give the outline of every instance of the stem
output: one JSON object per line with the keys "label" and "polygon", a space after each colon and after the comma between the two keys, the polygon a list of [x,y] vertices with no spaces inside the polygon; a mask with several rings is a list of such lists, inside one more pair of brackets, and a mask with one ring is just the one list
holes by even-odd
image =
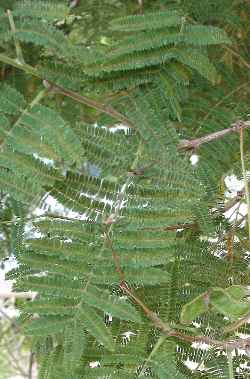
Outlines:
{"label": "stem", "polygon": [[233,351],[229,350],[227,352],[228,363],[229,379],[234,379],[233,361],[232,352]]}
{"label": "stem", "polygon": [[17,58],[17,62],[22,65],[23,64],[25,63],[22,51],[21,45],[17,38],[16,37],[15,32],[16,34],[16,30],[14,21],[13,16],[10,10],[7,10],[7,14],[9,19],[9,22],[12,34],[13,34],[14,43],[15,45]]}
{"label": "stem", "polygon": [[28,109],[29,108],[30,109],[34,107],[35,105],[39,104],[42,99],[47,95],[48,91],[47,89],[42,89],[44,90],[41,90],[29,105]]}
{"label": "stem", "polygon": [[240,128],[240,150],[241,160],[243,179],[244,177],[245,195],[247,204],[248,212],[248,237],[250,241],[250,203],[249,192],[247,176],[245,167],[244,156],[244,147],[243,132],[243,128]]}
{"label": "stem", "polygon": [[206,121],[214,111],[214,109],[218,108],[221,104],[223,104],[225,100],[226,100],[241,90],[245,87],[249,86],[249,81],[247,82],[242,84],[235,89],[234,89],[226,95],[219,101],[214,105],[212,107],[208,112],[203,118],[199,124],[199,126],[195,132],[194,136],[196,136]]}
{"label": "stem", "polygon": [[140,8],[140,14],[143,14],[144,10],[144,7],[143,0],[138,0],[139,10]]}
{"label": "stem", "polygon": [[151,351],[149,355],[145,361],[141,369],[138,377],[141,377],[143,374],[143,370],[144,372],[145,367],[147,364],[151,359],[154,354],[155,356],[155,354],[158,350],[162,344],[163,344],[167,337],[164,335],[162,336],[160,336],[152,351]]}
{"label": "stem", "polygon": [[237,57],[246,68],[250,69],[250,63],[247,62],[240,54],[236,52],[232,49],[227,46],[224,46],[225,49],[231,52],[231,54]]}
{"label": "stem", "polygon": [[[113,224],[116,223],[119,218],[119,214],[122,208],[122,206],[127,189],[132,182],[133,177],[132,179],[129,175],[124,183],[121,188],[120,192],[118,192],[116,199],[117,199],[114,205],[114,212],[110,213],[107,218],[103,220],[104,232],[104,239],[102,247],[97,257],[97,261],[101,258],[106,247],[110,247],[116,270],[119,273],[121,282],[124,283],[124,274],[121,269],[120,264],[120,259],[117,253],[113,250],[112,240],[110,236],[113,228]],[[143,144],[140,140],[131,168],[132,170],[136,168],[142,153]],[[89,272],[87,281],[83,291],[86,291],[93,277],[94,272],[93,270]]]}
{"label": "stem", "polygon": [[191,229],[197,227],[197,223],[184,223],[182,224],[172,225],[164,227],[149,227],[143,228],[140,230],[151,231],[172,231],[176,232],[179,229]]}
{"label": "stem", "polygon": [[12,66],[21,70],[27,73],[38,78],[43,79],[41,75],[39,74],[37,70],[28,64],[24,63],[22,64],[18,63],[15,59],[9,57],[4,54],[0,54],[0,61],[8,65]]}
{"label": "stem", "polygon": [[187,150],[191,149],[195,149],[199,147],[201,145],[221,138],[228,134],[232,133],[233,132],[237,132],[242,129],[246,129],[250,128],[250,121],[242,122],[244,121],[238,121],[229,128],[221,130],[222,131],[215,132],[199,138],[191,140],[181,142],[177,147],[179,148],[177,149],[187,149]]}
{"label": "stem", "polygon": [[239,193],[237,193],[236,197],[229,200],[225,203],[223,210],[223,212],[226,212],[232,208],[239,202],[240,202],[244,194],[243,191]]}
{"label": "stem", "polygon": [[96,109],[111,116],[130,128],[135,128],[135,127],[126,116],[125,116],[119,112],[111,106],[105,104],[81,95],[73,91],[66,89],[51,82],[48,83],[52,85],[53,90],[60,93],[61,94],[71,98],[76,101],[83,104]]}
{"label": "stem", "polygon": [[250,311],[249,313],[239,320],[236,321],[232,324],[224,328],[224,333],[228,333],[236,330],[240,328],[242,325],[247,324],[250,320]]}
{"label": "stem", "polygon": [[104,104],[100,102],[79,94],[79,93],[69,90],[57,85],[53,82],[47,81],[39,71],[34,68],[26,63],[20,64],[15,60],[9,57],[4,54],[0,54],[0,61],[6,64],[17,68],[31,75],[43,80],[56,92],[73,99],[79,103],[83,104],[96,109],[103,113],[107,114],[122,123],[126,126],[130,128],[135,128],[135,127],[128,118],[118,111],[111,106]]}
{"label": "stem", "polygon": [[34,359],[35,356],[33,352],[30,353],[29,364],[28,379],[32,379],[32,378],[33,374],[32,376],[33,371]]}

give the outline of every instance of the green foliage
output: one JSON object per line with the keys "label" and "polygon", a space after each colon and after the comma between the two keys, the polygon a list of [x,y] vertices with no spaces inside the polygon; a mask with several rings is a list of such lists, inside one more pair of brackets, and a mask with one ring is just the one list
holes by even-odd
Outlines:
{"label": "green foliage", "polygon": [[[227,66],[223,48],[236,40],[226,34],[227,24],[213,22],[209,25],[201,24],[204,20],[190,2],[191,16],[184,11],[166,6],[166,1],[148,2],[143,15],[136,14],[138,3],[126,5],[107,0],[102,4],[105,21],[108,8],[123,17],[111,20],[109,30],[98,30],[99,35],[91,36],[80,32],[95,11],[88,1],[78,8],[69,10],[62,2],[16,2],[12,7],[16,30],[8,30],[7,16],[3,11],[0,16],[4,23],[0,30],[1,55],[0,61],[4,62],[0,95],[0,134],[1,142],[0,163],[2,255],[15,254],[19,266],[8,273],[8,278],[15,279],[14,290],[36,292],[35,299],[21,303],[19,324],[25,334],[30,336],[38,364],[40,379],[121,378],[171,378],[228,377],[231,367],[227,365],[223,340],[234,339],[236,330],[247,329],[244,320],[249,312],[249,304],[245,299],[245,288],[249,283],[249,243],[245,227],[241,228],[237,218],[232,222],[225,217],[224,204],[228,196],[224,187],[224,178],[240,168],[239,141],[237,133],[202,144],[199,149],[191,152],[182,148],[183,138],[194,139],[229,127],[239,118],[245,119],[248,111],[247,96],[249,74],[239,68],[234,74]],[[191,344],[199,334],[217,341],[218,350],[211,346],[207,351]],[[11,58],[17,49],[17,40],[21,44],[27,65]],[[195,166],[190,163],[192,152],[199,154],[199,161]],[[20,67],[27,75],[19,82],[17,71]],[[191,360],[197,363],[197,369],[191,370],[186,364]],[[8,78],[7,63],[13,65],[13,71]],[[100,362],[100,367],[91,368],[90,362]],[[236,356],[233,362],[234,369],[240,365]],[[129,127],[118,124],[121,120],[128,121]],[[48,198],[58,205],[55,209],[48,202]],[[189,5],[182,0],[183,10]],[[46,88],[41,89],[41,78]]]}
{"label": "green foliage", "polygon": [[56,19],[61,19],[68,15],[69,11],[66,5],[59,2],[53,1],[38,1],[34,4],[33,0],[25,0],[21,1],[18,1],[13,12],[14,16],[27,17],[40,19],[47,20],[52,22]]}
{"label": "green foliage", "polygon": [[189,323],[199,316],[201,314],[207,311],[215,311],[221,313],[225,316],[232,320],[244,317],[250,311],[250,307],[249,302],[245,301],[241,299],[247,296],[247,288],[240,286],[232,286],[224,290],[220,288],[213,288],[194,299],[183,307],[181,315],[181,322],[185,323]]}

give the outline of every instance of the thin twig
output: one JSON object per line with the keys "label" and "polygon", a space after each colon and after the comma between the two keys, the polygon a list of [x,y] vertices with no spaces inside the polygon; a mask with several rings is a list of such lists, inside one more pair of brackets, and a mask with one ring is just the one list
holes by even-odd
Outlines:
{"label": "thin twig", "polygon": [[38,70],[31,66],[25,63],[23,64],[18,63],[17,61],[9,57],[4,54],[0,54],[0,61],[6,64],[17,68],[31,75],[41,79],[55,91],[75,100],[79,103],[83,104],[96,109],[103,113],[107,114],[122,123],[126,126],[130,128],[136,128],[133,124],[128,118],[118,111],[111,106],[102,103],[96,100],[94,100],[86,96],[82,96],[76,92],[69,90],[57,85],[56,83],[47,80]]}
{"label": "thin twig", "polygon": [[223,208],[223,212],[226,212],[232,208],[239,202],[240,202],[242,198],[244,195],[244,191],[241,191],[241,193],[237,193],[236,197],[235,197],[231,199],[226,202]]}
{"label": "thin twig", "polygon": [[228,369],[229,379],[234,379],[233,361],[232,351],[231,349],[227,351],[228,365]]}
{"label": "thin twig", "polygon": [[32,379],[33,373],[33,367],[35,360],[34,362],[35,354],[32,352],[30,353],[29,364],[28,379]]}
{"label": "thin twig", "polygon": [[113,107],[79,94],[78,93],[64,88],[49,81],[46,82],[52,86],[52,90],[57,92],[63,95],[73,99],[79,103],[81,103],[88,106],[100,111],[101,112],[107,114],[121,122],[126,126],[130,128],[135,128],[135,127],[129,119],[114,108]]}
{"label": "thin twig", "polygon": [[226,100],[241,90],[245,87],[249,86],[250,81],[248,81],[235,88],[221,99],[215,104],[213,105],[203,118],[199,124],[199,126],[195,132],[194,136],[197,135],[201,128],[204,124],[205,122],[210,116],[214,111],[217,108],[222,104],[223,104],[225,100]]}
{"label": "thin twig", "polygon": [[242,122],[244,121],[238,121],[235,123],[229,128],[218,131],[207,135],[196,139],[184,141],[182,142],[178,145],[178,149],[183,150],[190,150],[198,148],[201,145],[224,137],[224,136],[233,132],[238,132],[243,129],[249,129],[250,127],[250,121]]}
{"label": "thin twig", "polygon": [[240,152],[241,158],[242,172],[244,181],[245,191],[245,196],[247,205],[248,219],[248,237],[250,241],[250,201],[249,192],[248,183],[245,165],[244,158],[244,146],[243,132],[243,128],[240,128]]}
{"label": "thin twig", "polygon": [[13,35],[14,42],[16,50],[17,60],[19,64],[24,64],[25,62],[22,51],[21,45],[19,41],[16,37],[15,32],[16,34],[16,30],[14,21],[13,16],[10,10],[7,10],[7,13],[11,30],[11,31]]}
{"label": "thin twig", "polygon": [[250,69],[250,63],[247,62],[240,54],[236,52],[232,49],[229,47],[225,45],[224,44],[224,48],[228,51],[233,55],[237,57],[246,68]]}
{"label": "thin twig", "polygon": [[115,250],[113,246],[112,240],[110,239],[109,235],[105,235],[105,236],[107,243],[108,247],[111,249],[112,254],[116,269],[117,273],[118,273],[120,278],[120,282],[123,282],[125,279],[124,273],[121,268],[120,262],[120,258],[118,254]]}
{"label": "thin twig", "polygon": [[140,229],[143,231],[173,231],[175,232],[179,230],[180,229],[191,229],[196,227],[197,225],[197,223],[182,223],[184,224],[179,224],[171,225],[164,227],[147,227]]}
{"label": "thin twig", "polygon": [[152,359],[153,355],[155,355],[158,350],[165,341],[167,337],[164,335],[162,336],[160,336],[157,342],[147,358],[146,359],[143,364],[139,374],[138,377],[142,377],[140,376],[144,375],[144,371],[146,366],[150,361]]}
{"label": "thin twig", "polygon": [[239,320],[236,321],[232,324],[224,328],[224,333],[228,333],[234,331],[238,329],[243,325],[249,322],[250,320],[250,311],[249,313]]}

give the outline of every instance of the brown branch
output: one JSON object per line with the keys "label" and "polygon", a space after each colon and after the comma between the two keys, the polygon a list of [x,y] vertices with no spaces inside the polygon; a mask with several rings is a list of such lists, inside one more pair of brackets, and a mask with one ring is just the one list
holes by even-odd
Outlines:
{"label": "brown branch", "polygon": [[203,343],[225,349],[226,350],[230,350],[242,348],[242,349],[249,348],[250,344],[250,337],[245,339],[235,339],[230,341],[222,340],[223,341],[213,339],[209,337],[203,336],[194,336],[186,335],[177,331],[174,330],[169,333],[168,334],[169,337],[175,337],[184,341],[186,341],[192,343],[196,342],[199,343]]}
{"label": "brown branch", "polygon": [[250,128],[250,121],[248,121],[244,122],[239,120],[235,123],[229,128],[221,130],[196,139],[184,141],[180,142],[178,146],[177,145],[178,149],[183,150],[191,150],[196,149],[201,145],[224,137],[224,136],[233,132],[238,132],[242,129],[246,129]]}
{"label": "brown branch", "polygon": [[164,322],[139,299],[126,284],[122,283],[120,286],[122,290],[140,306],[143,310],[145,314],[152,322],[157,328],[161,330],[162,333],[168,337],[174,337],[184,341],[192,343],[196,342],[200,343],[204,343],[218,347],[228,350],[232,350],[236,348],[250,348],[250,337],[245,339],[223,340],[222,341],[216,340],[206,336],[193,336],[187,335],[173,329],[167,324]]}
{"label": "brown branch", "polygon": [[229,47],[225,45],[224,48],[228,51],[233,55],[238,58],[243,65],[247,68],[250,69],[250,63],[249,63],[238,53]]}
{"label": "brown branch", "polygon": [[227,259],[230,261],[232,261],[234,257],[233,250],[234,234],[232,231],[226,236],[227,250]]}
{"label": "brown branch", "polygon": [[205,122],[210,116],[214,111],[217,108],[222,104],[229,98],[239,91],[248,86],[249,86],[249,81],[248,81],[235,88],[221,99],[215,104],[213,105],[203,118],[199,124],[199,128],[196,130],[195,135],[199,132],[201,128],[204,124]]}
{"label": "brown branch", "polygon": [[155,312],[152,311],[138,298],[136,296],[128,286],[126,283],[122,282],[120,285],[121,289],[139,305],[143,310],[146,315],[152,322],[152,323],[164,333],[168,335],[170,333],[171,329],[171,328],[158,317]]}
{"label": "brown branch", "polygon": [[46,80],[44,81],[45,85],[49,85],[51,89],[51,90],[56,92],[73,99],[74,100],[78,102],[93,108],[112,117],[116,119],[122,123],[126,126],[130,128],[135,128],[135,127],[129,119],[114,108],[111,106],[92,99],[86,96],[81,95],[78,93],[64,88],[52,82]]}
{"label": "brown branch", "polygon": [[238,320],[232,324],[224,328],[224,333],[228,333],[236,330],[243,325],[249,322],[250,320],[250,311],[249,313],[239,320]]}
{"label": "brown branch", "polygon": [[73,99],[79,103],[83,104],[96,109],[103,113],[107,114],[119,121],[129,128],[135,128],[132,122],[125,116],[112,107],[113,106],[106,105],[98,101],[92,99],[86,96],[82,96],[76,92],[66,89],[60,86],[53,82],[47,80],[37,69],[32,66],[25,63],[21,64],[14,59],[0,53],[0,61],[6,64],[21,70],[31,75],[43,80],[44,86],[61,94],[68,97]]}
{"label": "brown branch", "polygon": [[120,277],[120,282],[124,282],[125,281],[125,277],[124,273],[121,268],[120,263],[120,258],[117,252],[114,250],[112,241],[108,235],[105,236],[108,247],[111,249],[112,254],[116,269],[116,270]]}

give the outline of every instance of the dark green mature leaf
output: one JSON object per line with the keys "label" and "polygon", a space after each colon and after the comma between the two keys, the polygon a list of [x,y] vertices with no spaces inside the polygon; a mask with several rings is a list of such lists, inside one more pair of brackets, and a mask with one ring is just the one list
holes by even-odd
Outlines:
{"label": "dark green mature leaf", "polygon": [[[228,173],[241,173],[238,132],[203,144],[195,151],[180,149],[181,139],[194,139],[228,128],[238,119],[248,119],[249,107],[247,100],[249,74],[245,69],[248,45],[244,46],[249,31],[245,21],[234,29],[221,18],[218,25],[215,9],[220,9],[223,15],[240,13],[242,20],[248,19],[241,3],[237,1],[231,14],[231,0],[222,0],[223,6],[212,0],[204,7],[193,1],[195,9],[213,11],[212,26],[198,24],[202,21],[197,15],[175,10],[165,1],[146,2],[109,0],[90,0],[71,2],[70,6],[52,1],[7,1],[15,20],[10,29],[8,13],[0,11],[1,81],[13,84],[1,86],[0,103],[1,173],[0,177],[1,205],[0,235],[6,248],[17,255],[18,266],[7,275],[15,281],[15,290],[38,292],[34,301],[22,301],[20,307],[26,333],[31,336],[32,345],[39,363],[41,379],[124,378],[194,378],[201,376],[227,378],[231,369],[223,349],[204,350],[182,339],[165,337],[164,344],[158,345],[162,338],[155,315],[176,332],[191,336],[210,333],[211,338],[220,338],[223,315],[236,322],[249,311],[246,287],[249,281],[248,233],[245,227],[239,227],[224,217],[224,203],[228,194],[223,182]],[[35,88],[40,86],[40,79],[30,79],[31,72],[63,87],[48,87],[37,94]],[[129,120],[133,128],[119,131],[116,124],[117,110]],[[136,303],[131,305],[125,286],[138,297],[144,322],[140,318]],[[116,12],[119,20],[111,21],[111,28],[103,27],[103,18]],[[13,58],[20,45],[27,65],[21,65]],[[244,375],[241,357],[234,356],[233,369]],[[232,50],[223,45],[231,42],[219,26],[228,31],[234,44]],[[224,259],[225,249],[233,248],[233,260]],[[194,152],[199,154],[199,162],[191,166],[190,157]],[[86,96],[92,101],[95,111],[84,105]],[[217,70],[220,75],[220,84],[212,88],[206,79],[218,84]],[[8,201],[22,209],[18,213],[13,205],[9,214]],[[245,142],[246,168],[249,162],[248,146]],[[188,369],[190,360],[197,365],[197,370]],[[180,0],[177,4],[189,9],[186,0]],[[180,321],[186,324],[196,321],[192,327],[180,325]],[[225,338],[234,338],[229,329]],[[109,113],[105,116],[100,114],[100,108]],[[235,237],[232,242],[229,237],[232,230]],[[17,74],[19,68],[25,72],[21,75]],[[120,320],[112,321],[110,314]],[[68,89],[80,92],[73,95]],[[247,332],[246,325],[239,330]]]}
{"label": "dark green mature leaf", "polygon": [[93,335],[100,344],[104,345],[105,349],[109,350],[110,351],[114,351],[115,349],[115,345],[111,334],[109,329],[105,326],[103,319],[98,315],[94,309],[90,308],[85,305],[82,305],[81,308],[80,315],[80,319],[82,323],[84,328],[92,335]]}
{"label": "dark green mature leaf", "polygon": [[87,289],[82,295],[82,299],[84,303],[102,310],[105,312],[109,313],[113,316],[123,320],[132,321],[136,323],[142,323],[141,319],[139,315],[132,305],[127,302],[126,300],[122,299],[115,295],[113,295],[108,291],[101,290],[96,287],[88,285]]}
{"label": "dark green mature leaf", "polygon": [[17,91],[13,88],[5,84],[0,87],[0,112],[1,112],[8,115],[15,115],[22,111],[26,104],[24,97]]}

